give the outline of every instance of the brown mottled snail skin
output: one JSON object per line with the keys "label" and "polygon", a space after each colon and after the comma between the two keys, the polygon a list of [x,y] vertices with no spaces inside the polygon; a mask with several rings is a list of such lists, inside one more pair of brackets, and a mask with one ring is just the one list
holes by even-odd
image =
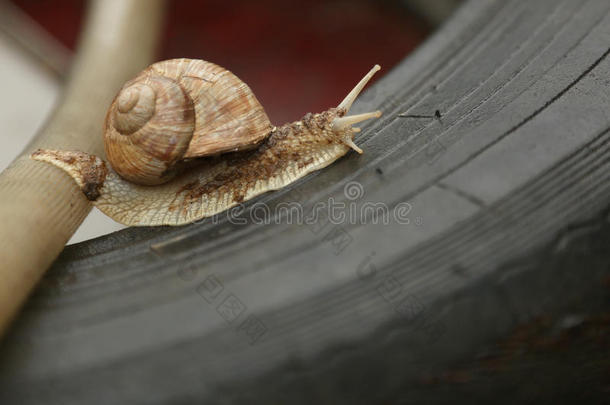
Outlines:
{"label": "brown mottled snail skin", "polygon": [[354,134],[360,130],[351,125],[381,115],[381,111],[345,116],[361,90],[380,67],[376,64],[337,107],[318,114],[307,114],[299,121],[276,127],[270,123],[263,109],[247,86],[230,72],[209,62],[185,59],[176,59],[153,64],[123,87],[111,105],[104,124],[105,149],[110,166],[98,157],[78,151],[39,150],[30,155],[32,159],[48,162],[66,171],[77,183],[89,200],[104,213],[120,223],[137,226],[166,225],[182,225],[221,212],[267,191],[280,189],[311,172],[327,166],[352,149],[363,152],[353,141]]}

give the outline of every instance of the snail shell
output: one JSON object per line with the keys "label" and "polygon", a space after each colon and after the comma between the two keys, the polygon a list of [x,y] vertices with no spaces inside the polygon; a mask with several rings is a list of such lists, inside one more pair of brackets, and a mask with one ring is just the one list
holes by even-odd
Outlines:
{"label": "snail shell", "polygon": [[249,87],[231,72],[210,62],[188,59],[174,59],[153,64],[123,86],[109,108],[103,127],[105,149],[108,160],[116,172],[125,179],[138,184],[153,185],[167,182],[181,170],[182,163],[191,159],[253,148],[269,135],[273,127],[264,110]]}

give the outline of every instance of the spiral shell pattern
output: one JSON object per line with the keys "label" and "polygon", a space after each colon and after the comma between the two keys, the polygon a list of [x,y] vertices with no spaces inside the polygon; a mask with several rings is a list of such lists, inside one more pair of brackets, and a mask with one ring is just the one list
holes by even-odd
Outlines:
{"label": "spiral shell pattern", "polygon": [[124,85],[109,109],[104,126],[105,147],[108,160],[119,175],[132,182],[145,185],[161,184],[170,180],[180,169],[184,161],[232,151],[244,150],[253,148],[269,135],[273,127],[264,110],[248,86],[228,70],[209,62],[187,59],[174,59],[153,64]]}

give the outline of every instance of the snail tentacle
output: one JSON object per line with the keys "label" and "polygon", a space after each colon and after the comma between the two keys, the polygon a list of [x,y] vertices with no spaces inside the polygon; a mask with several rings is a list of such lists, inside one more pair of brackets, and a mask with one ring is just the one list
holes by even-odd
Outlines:
{"label": "snail tentacle", "polygon": [[357,97],[376,72],[381,69],[380,65],[376,64],[359,82],[348,94],[344,99],[336,108],[348,112],[353,104]]}
{"label": "snail tentacle", "polygon": [[381,111],[377,111],[349,116],[344,116],[350,110],[353,103],[366,85],[376,72],[380,70],[380,65],[375,65],[359,82],[348,94],[337,107],[337,110],[341,112],[338,117],[335,118],[332,124],[332,130],[338,133],[347,132],[347,134],[344,138],[344,144],[361,155],[364,151],[353,142],[353,137],[354,133],[360,132],[360,128],[353,128],[350,126],[357,123],[372,118],[377,118],[381,116]]}

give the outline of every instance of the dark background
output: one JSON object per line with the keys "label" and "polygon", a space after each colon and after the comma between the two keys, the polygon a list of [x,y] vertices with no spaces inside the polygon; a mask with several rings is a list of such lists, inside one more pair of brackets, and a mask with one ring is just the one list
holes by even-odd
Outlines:
{"label": "dark background", "polygon": [[[247,1],[205,1],[184,0],[168,2],[165,24],[157,60],[182,57],[207,60],[227,68],[236,74],[251,87],[265,108],[272,122],[279,124],[298,119],[308,112],[319,112],[337,104],[370,67],[376,63],[381,65],[384,73],[401,60],[419,44],[431,31],[431,24],[399,1],[348,0],[303,0],[290,2],[275,0]],[[13,0],[17,5],[69,49],[75,50],[87,2],[82,0]]]}

